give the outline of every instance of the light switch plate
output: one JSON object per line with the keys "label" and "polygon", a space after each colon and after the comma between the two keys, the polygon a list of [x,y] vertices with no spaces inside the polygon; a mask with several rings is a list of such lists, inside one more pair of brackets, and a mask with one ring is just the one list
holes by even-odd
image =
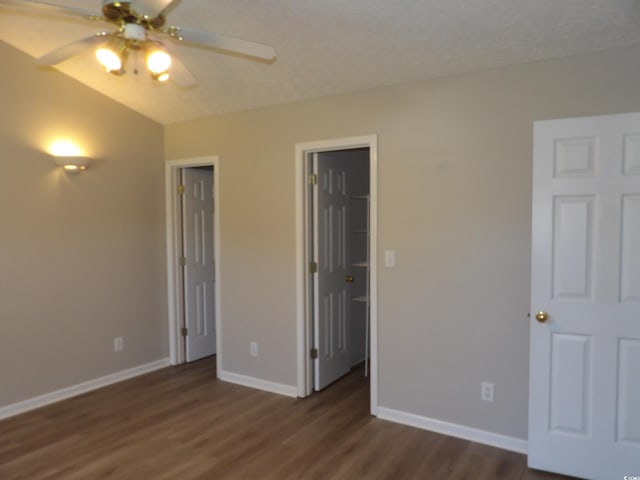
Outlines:
{"label": "light switch plate", "polygon": [[385,267],[390,268],[396,267],[395,266],[395,251],[393,250],[386,250],[384,255],[385,261]]}

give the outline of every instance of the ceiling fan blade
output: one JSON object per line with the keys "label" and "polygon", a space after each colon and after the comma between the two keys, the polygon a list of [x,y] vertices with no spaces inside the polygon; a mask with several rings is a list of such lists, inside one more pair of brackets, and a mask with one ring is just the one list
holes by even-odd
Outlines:
{"label": "ceiling fan blade", "polygon": [[75,16],[93,20],[102,19],[101,16],[93,12],[71,7],[64,6],[43,2],[30,1],[8,0],[0,0],[0,6],[6,6],[18,8],[41,13]]}
{"label": "ceiling fan blade", "polygon": [[150,18],[155,18],[167,9],[174,0],[131,0],[131,6],[132,10],[141,15],[146,16]]}
{"label": "ceiling fan blade", "polygon": [[52,66],[60,63],[67,59],[84,52],[88,47],[104,43],[112,36],[109,33],[101,32],[86,38],[76,41],[54,50],[36,59],[38,65]]}
{"label": "ceiling fan blade", "polygon": [[179,27],[169,27],[166,32],[172,37],[180,41],[184,41],[198,45],[242,54],[270,61],[274,59],[276,55],[275,49],[271,46],[239,39],[219,34],[205,32]]}

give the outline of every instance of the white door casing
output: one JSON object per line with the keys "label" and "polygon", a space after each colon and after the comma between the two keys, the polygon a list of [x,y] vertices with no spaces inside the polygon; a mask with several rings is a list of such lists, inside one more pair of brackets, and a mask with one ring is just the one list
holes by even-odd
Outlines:
{"label": "white door casing", "polygon": [[315,363],[314,389],[319,391],[350,371],[351,362],[349,348],[349,307],[350,297],[345,279],[349,271],[349,258],[347,237],[350,231],[348,210],[350,202],[349,182],[345,161],[333,158],[320,159],[316,152],[313,156],[313,170],[317,176],[317,185],[313,188],[314,244],[314,257],[317,263],[317,272],[314,284],[314,296],[316,300],[314,307],[314,346],[318,353]]}
{"label": "white door casing", "polygon": [[214,262],[214,219],[213,168],[186,168],[182,170],[184,190],[183,199],[183,222],[184,292],[185,324],[187,328],[186,343],[186,360],[190,362],[216,353]]}
{"label": "white door casing", "polygon": [[313,390],[312,378],[313,380],[312,363],[308,352],[312,345],[312,336],[310,329],[312,312],[309,311],[310,279],[308,264],[310,256],[309,249],[310,238],[308,214],[309,210],[307,190],[308,158],[313,152],[323,152],[359,148],[369,148],[369,186],[370,204],[369,223],[370,241],[369,251],[370,334],[370,414],[378,415],[378,318],[377,295],[377,263],[378,159],[377,135],[359,136],[300,143],[295,145],[295,177],[296,231],[296,306],[297,328],[297,381],[299,397],[307,397]]}
{"label": "white door casing", "polygon": [[[609,479],[640,476],[640,113],[535,122],[534,144],[530,358],[529,430],[529,463],[531,467],[591,479]],[[534,318],[537,311],[547,312],[548,320],[542,324]]]}

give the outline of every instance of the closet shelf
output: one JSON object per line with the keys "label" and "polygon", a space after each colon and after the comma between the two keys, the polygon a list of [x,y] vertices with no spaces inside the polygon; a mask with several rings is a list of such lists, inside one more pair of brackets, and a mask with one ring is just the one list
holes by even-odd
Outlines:
{"label": "closet shelf", "polygon": [[[367,254],[363,256],[361,250],[359,255],[355,255],[351,258],[358,261],[351,263],[351,268],[358,268],[357,275],[364,274],[365,285],[366,289],[357,291],[359,295],[351,298],[352,302],[360,304],[364,306],[365,334],[365,377],[369,376],[369,362],[370,312],[371,308],[369,295],[370,291],[370,244],[371,238],[370,225],[370,197],[367,193],[363,195],[351,195],[351,208],[359,214],[354,217],[354,223],[350,224],[351,230],[351,241],[360,248],[364,247]],[[360,308],[358,308],[359,314],[363,313]]]}

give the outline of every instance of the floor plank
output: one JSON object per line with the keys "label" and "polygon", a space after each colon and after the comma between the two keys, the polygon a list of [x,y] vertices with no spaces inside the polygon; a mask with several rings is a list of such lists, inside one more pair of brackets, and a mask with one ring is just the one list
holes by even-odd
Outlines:
{"label": "floor plank", "polygon": [[213,357],[192,364],[167,368],[33,411],[0,422],[0,478],[6,480],[167,479],[195,480],[216,479],[413,479],[454,480],[473,479],[556,480],[569,478],[526,469],[526,456],[377,419],[369,415],[369,388],[361,370],[356,370],[325,390],[306,399],[293,399],[215,380],[215,361]]}

